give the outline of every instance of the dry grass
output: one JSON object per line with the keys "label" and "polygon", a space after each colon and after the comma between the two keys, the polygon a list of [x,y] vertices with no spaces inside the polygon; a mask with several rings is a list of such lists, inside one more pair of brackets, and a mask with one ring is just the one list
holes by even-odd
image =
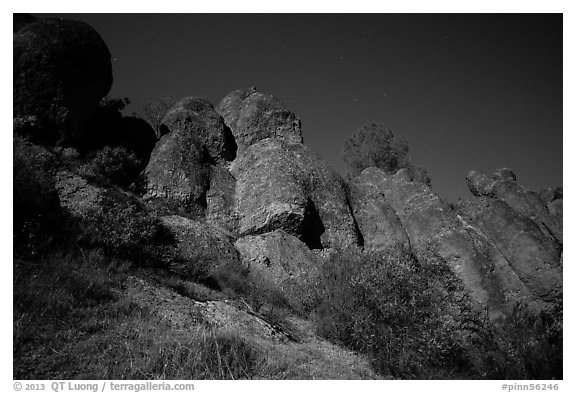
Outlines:
{"label": "dry grass", "polygon": [[14,297],[14,378],[23,379],[222,379],[254,378],[262,354],[247,341],[233,332],[197,325],[186,331],[178,330],[121,294],[124,267],[116,263],[111,263],[99,253],[93,252],[86,255],[50,255],[36,263],[15,260]]}

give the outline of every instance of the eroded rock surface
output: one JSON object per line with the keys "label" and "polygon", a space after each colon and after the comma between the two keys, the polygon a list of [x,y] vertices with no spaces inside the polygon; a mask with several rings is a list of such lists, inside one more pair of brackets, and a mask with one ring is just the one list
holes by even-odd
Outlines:
{"label": "eroded rock surface", "polygon": [[536,223],[527,217],[517,213],[506,203],[497,199],[480,197],[473,200],[469,200],[460,204],[459,209],[469,222],[487,236],[509,262],[512,268],[525,285],[536,297],[548,301],[558,300],[562,292],[562,272],[560,266],[561,247],[552,239],[544,234]]}
{"label": "eroded rock surface", "polygon": [[252,87],[247,89],[239,89],[232,92],[222,99],[217,108],[217,112],[223,117],[225,122],[231,130],[238,145],[238,153],[242,152],[251,145],[267,138],[277,138],[289,143],[302,143],[301,123],[298,117],[279,100],[271,95],[264,94]]}
{"label": "eroded rock surface", "polygon": [[345,246],[357,243],[357,236],[354,221],[349,209],[343,184],[339,176],[318,157],[301,144],[289,144],[278,139],[267,138],[251,146],[232,163],[231,172],[236,179],[235,208],[238,215],[238,232],[240,236],[266,233],[277,229],[281,229],[299,238],[311,248],[320,248],[335,245]]}
{"label": "eroded rock surface", "polygon": [[185,277],[203,280],[209,279],[221,266],[232,265],[240,266],[240,262],[238,252],[234,247],[229,237],[204,222],[194,220],[178,216],[165,216],[160,219],[163,225],[166,226],[176,239],[178,258],[170,265],[169,269]]}
{"label": "eroded rock surface", "polygon": [[263,235],[246,236],[237,240],[234,245],[238,249],[242,262],[248,269],[250,279],[254,282],[264,282],[271,288],[280,292],[293,307],[297,307],[306,299],[301,299],[305,291],[299,290],[306,286],[310,277],[318,266],[317,259],[307,246],[295,237],[281,230],[277,230]]}
{"label": "eroded rock surface", "polygon": [[410,177],[406,170],[402,170],[391,176],[387,176],[382,183],[382,189],[388,202],[397,215],[409,238],[414,253],[420,258],[425,258],[428,253],[436,253],[446,261],[461,279],[474,300],[488,307],[492,316],[496,316],[509,312],[515,300],[530,299],[530,293],[497,249],[484,238],[465,226],[446,204],[424,184],[410,181]]}
{"label": "eroded rock surface", "polygon": [[508,168],[504,168],[497,171],[491,178],[477,171],[470,171],[466,178],[471,192],[474,196],[495,198],[504,201],[517,213],[530,218],[536,222],[541,228],[544,234],[549,234],[561,244],[563,243],[563,235],[562,222],[556,218],[550,215],[545,202],[534,192],[527,189],[516,182],[516,176]]}
{"label": "eroded rock surface", "polygon": [[373,251],[379,251],[398,246],[408,249],[410,248],[410,241],[398,217],[386,200],[384,188],[387,176],[383,171],[377,168],[372,167],[365,170],[359,175],[353,179],[349,185],[349,197],[352,210],[362,236],[365,249]]}
{"label": "eroded rock surface", "polygon": [[[205,99],[193,97],[185,97],[177,102],[168,112],[165,116],[160,127],[162,135],[173,132],[187,132],[193,135],[207,151],[209,156],[212,161],[221,163],[233,160],[236,155],[236,143],[229,128],[227,127],[222,118],[214,109],[213,105]],[[195,123],[197,119],[201,119],[205,126],[203,127],[197,127]]]}
{"label": "eroded rock surface", "polygon": [[198,98],[183,98],[166,115],[160,127],[166,130],[152,152],[149,163],[145,170],[144,176],[147,190],[146,198],[161,198],[177,206],[181,206],[189,210],[202,211],[207,207],[206,193],[210,187],[210,175],[214,166],[222,164],[235,157],[236,147],[229,130],[208,101]]}

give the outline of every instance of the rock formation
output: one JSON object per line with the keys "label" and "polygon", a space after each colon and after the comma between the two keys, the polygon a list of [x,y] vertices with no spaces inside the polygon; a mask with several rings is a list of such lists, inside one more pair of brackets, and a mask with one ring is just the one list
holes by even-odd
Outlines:
{"label": "rock formation", "polygon": [[257,283],[266,283],[259,286],[268,286],[281,293],[292,306],[298,308],[305,299],[301,299],[305,291],[302,291],[318,266],[317,260],[307,246],[295,237],[288,234],[281,229],[261,235],[246,236],[237,240],[234,245],[239,251],[242,262],[248,269],[250,279]]}
{"label": "rock formation", "polygon": [[527,189],[516,182],[516,177],[511,170],[504,168],[499,170],[490,178],[484,174],[476,171],[470,171],[467,176],[468,185],[473,195],[478,196],[484,196],[499,199],[505,202],[519,214],[533,219],[541,228],[544,234],[549,234],[562,244],[562,222],[556,218],[551,216],[545,202],[534,192]]}
{"label": "rock formation", "polygon": [[558,243],[542,232],[537,224],[527,217],[518,214],[504,202],[496,199],[481,197],[463,202],[459,205],[459,211],[469,222],[486,236],[504,256],[514,271],[526,286],[536,297],[548,301],[557,300],[562,293],[562,272],[560,266],[560,259],[561,249]]}
{"label": "rock formation", "polygon": [[77,140],[82,134],[87,123],[96,111],[99,101],[109,92],[112,82],[112,71],[109,51],[105,43],[96,31],[85,23],[61,19],[40,19],[35,21],[27,20],[13,35],[13,69],[14,101],[13,111],[15,117],[36,116],[44,128],[29,136],[37,143],[67,143]]}
{"label": "rock formation", "polygon": [[281,229],[299,238],[312,248],[328,247],[338,245],[345,246],[357,243],[357,237],[354,221],[349,209],[344,188],[339,176],[321,160],[302,144],[288,144],[281,139],[269,138],[252,145],[232,163],[231,172],[236,179],[235,208],[238,215],[238,232],[240,236],[266,233],[277,229]]}
{"label": "rock formation", "polygon": [[[500,253],[488,242],[465,226],[446,204],[423,183],[411,181],[406,169],[402,169],[392,176],[376,168],[370,168],[363,171],[357,183],[364,179],[371,179],[371,183],[383,194],[384,198],[380,198],[380,203],[389,205],[396,215],[409,239],[412,250],[417,257],[424,262],[430,253],[436,254],[445,260],[462,281],[474,300],[488,308],[492,316],[496,317],[510,311],[514,301],[531,300],[531,295]],[[363,233],[364,238],[370,238],[370,232]],[[363,222],[359,218],[359,226]]]}
{"label": "rock formation", "polygon": [[13,144],[13,175],[14,225],[17,230],[27,223],[50,220],[60,212],[60,201],[55,186],[55,174],[57,166],[54,155],[42,147],[35,145],[15,136]]}
{"label": "rock formation", "polygon": [[230,238],[204,222],[192,220],[179,216],[166,216],[161,218],[162,224],[167,227],[174,236],[177,244],[177,253],[178,257],[169,267],[170,270],[188,278],[196,279],[200,281],[211,279],[213,274],[220,268],[227,265],[240,265],[238,253],[232,244]]}
{"label": "rock formation", "polygon": [[244,151],[247,147],[263,139],[270,138],[277,138],[289,143],[302,143],[301,123],[297,116],[287,108],[275,97],[261,93],[256,88],[252,88],[235,90],[222,99],[217,108],[217,112],[223,117],[225,122],[232,131],[238,145],[239,153]]}
{"label": "rock formation", "polygon": [[397,215],[387,202],[383,188],[386,177],[380,169],[372,167],[366,169],[358,176],[352,179],[349,186],[349,197],[352,210],[363,238],[364,247],[371,251],[379,251],[394,247],[400,246],[406,249],[410,249],[410,241]]}
{"label": "rock formation", "polygon": [[167,130],[156,145],[153,151],[148,165],[145,171],[145,179],[147,191],[147,197],[164,198],[175,204],[191,209],[196,208],[204,209],[207,205],[206,194],[210,183],[209,178],[212,164],[224,162],[228,159],[234,158],[235,150],[234,141],[230,139],[229,131],[221,118],[214,110],[211,104],[203,99],[187,98],[181,100],[168,112],[160,127]]}
{"label": "rock formation", "polygon": [[[201,98],[185,97],[177,102],[168,112],[165,116],[160,127],[160,132],[163,135],[173,132],[187,132],[194,136],[207,151],[210,158],[213,162],[222,163],[233,160],[236,155],[236,143],[233,136],[221,117],[214,109],[213,105],[208,101]],[[201,119],[204,123],[206,127],[196,128],[194,119]]]}

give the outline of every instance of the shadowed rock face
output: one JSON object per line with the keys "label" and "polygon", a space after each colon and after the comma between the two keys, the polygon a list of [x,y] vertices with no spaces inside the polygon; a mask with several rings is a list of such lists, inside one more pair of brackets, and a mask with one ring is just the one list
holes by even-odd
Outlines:
{"label": "shadowed rock face", "polygon": [[500,253],[487,239],[477,233],[458,218],[447,205],[424,184],[410,181],[410,177],[406,170],[401,170],[392,176],[382,173],[381,189],[386,199],[398,217],[410,240],[414,252],[418,257],[423,257],[430,252],[436,253],[448,262],[453,271],[459,276],[476,301],[488,307],[492,316],[497,316],[510,311],[514,300],[530,299],[531,295]]}
{"label": "shadowed rock face", "polygon": [[292,303],[297,306],[300,302],[302,293],[297,289],[303,285],[317,267],[316,259],[307,246],[295,237],[288,234],[282,230],[277,230],[263,235],[246,236],[236,241],[234,245],[238,250],[243,264],[247,266],[252,280],[256,282],[263,280],[281,292]]}
{"label": "shadowed rock face", "polygon": [[57,173],[55,177],[56,181],[56,186],[62,206],[68,210],[73,215],[85,219],[89,219],[96,212],[101,212],[103,208],[102,203],[106,190],[105,189],[89,183],[87,180],[67,170],[62,170]]}
{"label": "shadowed rock face", "polygon": [[470,171],[466,177],[470,190],[473,195],[499,199],[507,203],[517,213],[530,218],[536,222],[541,228],[544,234],[549,234],[562,244],[563,238],[562,222],[555,217],[551,216],[545,203],[536,193],[526,189],[515,181],[516,177],[509,169],[504,168],[497,171],[491,178],[477,171]]}
{"label": "shadowed rock face", "polygon": [[30,136],[36,143],[63,143],[73,141],[80,137],[87,123],[94,114],[101,99],[109,92],[112,82],[112,70],[108,48],[97,32],[86,23],[59,19],[41,19],[30,23],[26,21],[20,29],[13,34],[13,56],[14,116],[36,116],[43,125],[42,131]]}
{"label": "shadowed rock face", "polygon": [[555,217],[562,222],[563,218],[563,199],[556,199],[547,205],[549,211],[552,216]]}
{"label": "shadowed rock face", "polygon": [[235,199],[236,181],[228,169],[221,165],[217,165],[212,168],[210,176],[210,184],[206,196],[207,205],[206,214],[206,220],[219,226],[235,234],[238,229],[238,218],[234,208]]}
{"label": "shadowed rock face", "polygon": [[[215,162],[221,163],[233,160],[236,155],[236,144],[229,128],[227,127],[222,118],[214,109],[213,105],[208,101],[202,98],[186,97],[177,102],[168,112],[165,116],[160,127],[162,135],[175,131],[179,131],[188,130],[195,135],[208,152],[210,158]],[[205,124],[204,128],[198,129],[194,127],[194,119],[200,118]]]}
{"label": "shadowed rock face", "polygon": [[496,199],[481,197],[461,203],[459,209],[469,222],[487,236],[490,240],[506,258],[514,271],[530,291],[539,298],[550,301],[558,299],[562,291],[562,274],[560,266],[561,247],[554,240],[542,233],[538,225],[530,219],[517,213],[508,205],[504,202]]}
{"label": "shadowed rock face", "polygon": [[13,211],[14,227],[17,231],[25,223],[38,220],[50,220],[60,212],[60,201],[55,186],[55,172],[57,166],[53,155],[42,147],[28,142],[15,136],[13,144],[13,196],[14,200]]}
{"label": "shadowed rock face", "polygon": [[318,157],[301,144],[292,145],[278,139],[269,138],[261,141],[249,147],[231,166],[231,173],[236,178],[235,209],[238,215],[238,232],[240,236],[264,233],[279,229],[296,236],[312,248],[328,247],[338,245],[346,246],[357,243],[357,236],[353,218],[349,209],[342,181],[339,176]]}
{"label": "shadowed rock face", "polygon": [[190,208],[194,206],[204,209],[207,205],[206,194],[210,184],[209,180],[212,164],[222,163],[235,157],[235,145],[223,120],[214,110],[211,104],[204,99],[192,98],[186,98],[179,101],[166,115],[161,126],[166,131],[154,148],[148,165],[145,171],[145,175],[147,186],[147,197],[165,198],[179,205]]}
{"label": "shadowed rock face", "polygon": [[99,107],[95,115],[88,124],[85,132],[77,145],[78,150],[83,154],[101,149],[105,146],[118,147],[123,147],[135,153],[135,154],[142,163],[140,170],[144,169],[150,158],[151,153],[157,141],[155,133],[151,126],[144,120],[136,117],[128,116],[123,117],[120,111],[115,109]]}
{"label": "shadowed rock face", "polygon": [[365,249],[373,251],[379,251],[393,247],[400,246],[406,249],[410,249],[410,241],[397,215],[387,202],[383,188],[387,176],[382,170],[372,167],[366,169],[358,176],[353,179],[349,185],[348,193],[352,210],[360,231],[362,235]]}
{"label": "shadowed rock face", "polygon": [[147,191],[145,197],[150,198],[162,198],[174,204],[190,209],[206,206],[205,195],[208,187],[210,166],[206,151],[193,132],[202,132],[206,124],[199,119],[188,122],[187,128],[172,131],[161,138],[152,152],[149,163],[144,172]]}
{"label": "shadowed rock face", "polygon": [[176,239],[178,254],[179,258],[170,265],[168,269],[185,277],[199,279],[209,279],[221,266],[227,266],[240,265],[238,253],[232,244],[229,238],[204,222],[197,221],[178,216],[166,216],[161,218],[162,224],[169,229]]}
{"label": "shadowed rock face", "polygon": [[266,138],[277,138],[289,143],[303,143],[300,119],[275,97],[261,93],[253,88],[235,90],[221,100],[216,111],[223,117],[225,122],[232,132],[238,145],[239,153],[243,152],[246,148],[255,143]]}

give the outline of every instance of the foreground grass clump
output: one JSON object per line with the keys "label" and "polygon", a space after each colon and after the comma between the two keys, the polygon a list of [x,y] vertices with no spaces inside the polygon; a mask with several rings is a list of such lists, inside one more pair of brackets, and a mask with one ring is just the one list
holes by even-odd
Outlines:
{"label": "foreground grass clump", "polygon": [[557,378],[562,376],[562,339],[561,314],[552,312],[535,315],[522,309],[504,321],[492,322],[473,306],[465,294],[462,284],[454,275],[443,260],[432,256],[419,260],[401,251],[377,254],[365,254],[343,250],[335,254],[323,265],[317,289],[318,306],[314,312],[318,333],[331,340],[368,355],[378,373],[399,378],[425,379],[430,378],[489,378],[493,379],[516,378]]}
{"label": "foreground grass clump", "polygon": [[247,341],[231,331],[212,329],[199,323],[186,331],[178,330],[123,294],[121,288],[128,266],[124,263],[110,259],[100,252],[94,251],[88,253],[48,254],[34,262],[14,260],[14,321],[13,330],[14,378],[21,379],[79,378],[84,379],[222,379],[253,378],[264,355]]}

